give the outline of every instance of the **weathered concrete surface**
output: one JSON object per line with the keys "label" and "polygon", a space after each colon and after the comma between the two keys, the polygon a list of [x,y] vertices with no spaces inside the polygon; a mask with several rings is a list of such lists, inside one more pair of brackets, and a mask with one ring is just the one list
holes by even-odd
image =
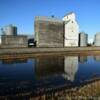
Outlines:
{"label": "weathered concrete surface", "polygon": [[27,41],[27,36],[23,35],[15,36],[11,35],[13,36],[8,35],[8,36],[3,35],[2,37],[1,35],[2,48],[8,48],[21,47],[27,47],[28,45],[28,41],[27,43],[28,39]]}
{"label": "weathered concrete surface", "polygon": [[56,19],[57,18],[47,17],[37,16],[35,19],[35,38],[37,47],[63,47],[64,43],[64,29],[63,24],[64,24],[62,20]]}
{"label": "weathered concrete surface", "polygon": [[74,53],[83,53],[88,52],[86,53],[93,52],[99,52],[100,54],[100,47],[68,47],[66,48],[7,48],[9,49],[5,48],[7,49],[1,48],[0,49],[0,54],[31,54],[42,53],[40,54],[45,53],[43,54],[48,53],[48,54],[51,53],[55,53],[53,54],[58,53],[67,53],[65,54]]}

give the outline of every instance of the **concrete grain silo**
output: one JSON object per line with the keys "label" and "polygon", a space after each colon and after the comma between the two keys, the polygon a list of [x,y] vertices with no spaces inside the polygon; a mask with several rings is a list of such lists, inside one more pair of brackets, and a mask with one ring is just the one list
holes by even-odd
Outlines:
{"label": "concrete grain silo", "polygon": [[88,34],[87,34],[83,32],[79,33],[79,45],[80,47],[85,46],[87,46],[88,42]]}
{"label": "concrete grain silo", "polygon": [[73,13],[70,13],[64,16],[62,20],[64,21],[64,46],[67,47],[77,47],[78,46],[79,36],[78,38],[79,34],[79,26],[77,22],[75,13],[71,12]]}
{"label": "concrete grain silo", "polygon": [[23,47],[27,47],[28,45],[28,40],[26,35],[17,35],[17,27],[10,24],[11,25],[8,25],[1,29],[2,33],[1,38],[1,47],[4,48],[15,48],[18,47],[16,48],[20,47],[19,48]]}
{"label": "concrete grain silo", "polygon": [[39,16],[35,17],[35,24],[34,22],[35,26],[34,29],[35,27],[35,36],[36,46],[39,47],[63,47],[64,41],[64,26],[63,28],[64,24],[63,21],[57,18],[53,17],[52,17]]}
{"label": "concrete grain silo", "polygon": [[94,46],[100,46],[100,33],[96,33],[95,37],[94,38]]}
{"label": "concrete grain silo", "polygon": [[17,27],[10,24],[10,25],[4,27],[3,29],[4,33],[3,31],[4,34],[2,35],[17,35]]}

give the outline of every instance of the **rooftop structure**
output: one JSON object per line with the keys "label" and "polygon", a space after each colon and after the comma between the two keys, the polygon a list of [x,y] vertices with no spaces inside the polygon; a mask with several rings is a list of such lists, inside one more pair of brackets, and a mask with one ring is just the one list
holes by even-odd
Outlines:
{"label": "rooftop structure", "polygon": [[71,20],[75,21],[76,20],[76,16],[75,13],[72,12],[67,14],[63,17],[63,20],[67,21]]}

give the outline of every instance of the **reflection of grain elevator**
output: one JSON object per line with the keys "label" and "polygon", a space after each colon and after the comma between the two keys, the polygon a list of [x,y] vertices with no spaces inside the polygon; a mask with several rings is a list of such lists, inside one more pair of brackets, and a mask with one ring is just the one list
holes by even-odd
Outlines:
{"label": "reflection of grain elevator", "polygon": [[88,59],[87,56],[79,56],[79,62],[82,63],[86,63]]}
{"label": "reflection of grain elevator", "polygon": [[43,78],[45,78],[51,76],[56,76],[60,74],[61,76],[64,71],[64,67],[63,69],[64,63],[64,58],[62,57],[57,57],[53,56],[55,57],[50,56],[48,57],[41,57],[36,59],[36,76],[38,79]]}
{"label": "reflection of grain elevator", "polygon": [[2,30],[1,43],[2,41],[2,48],[7,48],[20,47],[27,47],[27,36],[23,35],[17,35],[17,27],[16,27],[12,25],[7,25],[9,26],[4,27]]}
{"label": "reflection of grain elevator", "polygon": [[65,73],[63,75],[64,78],[70,80],[70,81],[74,81],[76,73],[77,73],[78,69],[78,57],[76,56],[72,56],[66,57],[65,55],[64,64],[64,71]]}

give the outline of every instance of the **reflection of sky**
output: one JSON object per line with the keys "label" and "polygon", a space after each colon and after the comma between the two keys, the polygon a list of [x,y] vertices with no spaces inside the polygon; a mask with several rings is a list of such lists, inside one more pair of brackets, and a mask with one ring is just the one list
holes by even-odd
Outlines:
{"label": "reflection of sky", "polygon": [[[70,57],[64,57],[64,59],[61,59],[63,58],[57,60],[56,58],[51,59],[47,59],[48,61],[44,63],[43,64],[44,60],[43,59],[42,63],[40,58],[40,62],[37,62],[36,59],[28,59],[27,62],[21,63],[6,64],[2,64],[2,62],[0,62],[0,81],[7,80],[9,81],[10,80],[28,80],[34,81],[35,83],[38,82],[42,82],[46,80],[52,83],[54,82],[52,81],[58,82],[59,81],[63,82],[65,80],[73,81],[73,82],[81,80],[86,80],[100,73],[100,62],[95,60],[94,57],[90,56],[84,61],[86,62],[78,62],[78,57],[76,56],[72,56]],[[40,64],[41,61],[42,64]],[[53,67],[50,66],[54,65],[53,66]],[[83,60],[83,57],[82,58]],[[37,65],[39,66],[36,66]],[[50,72],[51,71],[53,72]],[[58,81],[57,80],[58,78]]]}
{"label": "reflection of sky", "polygon": [[24,61],[24,63],[20,63],[6,64],[0,64],[0,79],[4,79],[15,80],[26,80],[24,79],[29,80],[31,79],[32,80],[34,76],[34,68],[35,68],[34,64],[35,60],[31,60],[33,59],[29,60],[25,63]]}
{"label": "reflection of sky", "polygon": [[98,76],[99,75],[100,77],[100,62],[96,62],[98,61],[94,60],[94,57],[89,56],[87,62],[83,63],[79,63],[79,67],[78,71],[76,75],[76,80],[85,80],[91,78],[92,78],[92,77],[97,75]]}

